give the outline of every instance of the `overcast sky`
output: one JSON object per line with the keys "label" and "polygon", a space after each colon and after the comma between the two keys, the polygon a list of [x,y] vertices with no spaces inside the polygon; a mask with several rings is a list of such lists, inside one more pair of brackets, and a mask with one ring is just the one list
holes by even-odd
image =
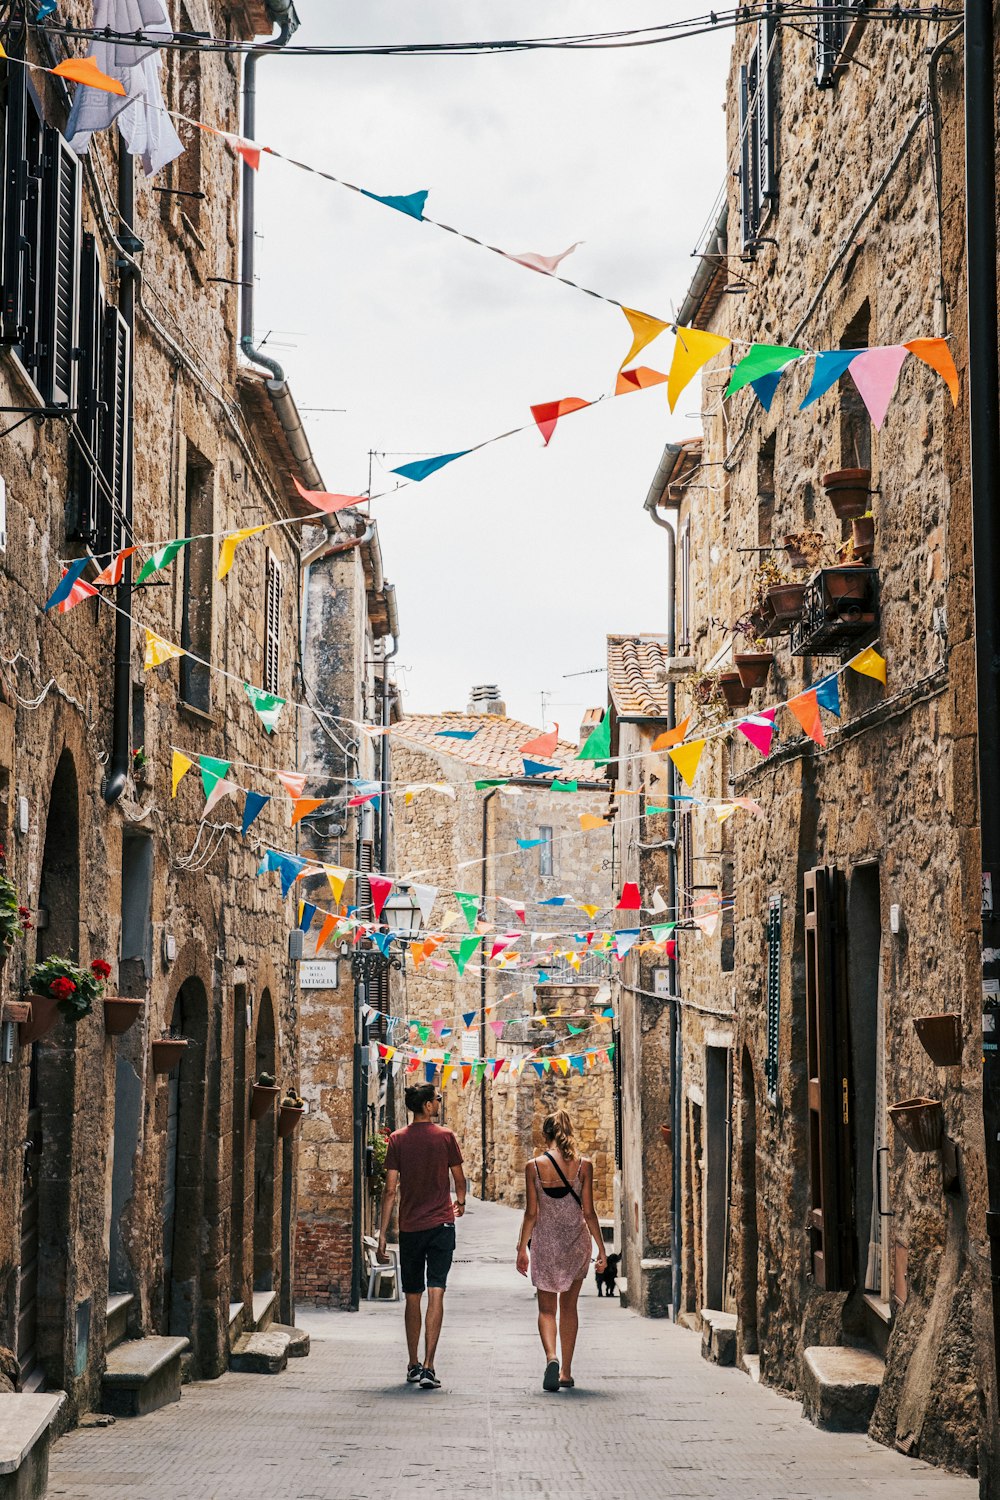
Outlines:
{"label": "overcast sky", "polygon": [[[724,176],[724,86],[730,33],[630,50],[450,58],[266,59],[259,68],[258,139],[378,193],[430,190],[427,213],[512,251],[557,253],[577,239],[586,242],[562,265],[566,274],[634,307],[667,318],[680,304],[696,264],[690,256]],[[370,449],[374,490],[389,487],[386,471],[414,456],[460,450],[530,420],[529,405],[566,396],[593,398],[610,389],[631,337],[620,311],[346,191],[265,158],[258,184],[258,334],[287,370],[299,407],[347,408],[305,415],[325,485],[347,494],[368,488]],[[511,714],[540,725],[544,691],[548,718],[574,738],[583,708],[606,700],[604,675],[565,677],[604,666],[606,633],[664,629],[664,544],[641,507],[665,443],[697,432],[695,386],[671,418],[662,387],[631,395],[564,419],[548,450],[534,431],[489,447],[375,505],[388,578],[398,587],[404,705],[413,712],[465,707],[473,682],[498,682]],[[658,0],[422,0],[371,0],[365,5],[297,0],[303,23],[296,43],[481,39],[648,25],[685,13]],[[673,340],[667,333],[640,360],[665,370]]]}

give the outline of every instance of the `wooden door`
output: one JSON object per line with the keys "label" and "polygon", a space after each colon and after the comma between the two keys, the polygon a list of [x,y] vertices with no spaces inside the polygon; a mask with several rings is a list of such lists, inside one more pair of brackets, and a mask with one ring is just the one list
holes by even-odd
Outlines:
{"label": "wooden door", "polygon": [[40,1107],[36,1104],[29,1108],[25,1138],[23,1144],[23,1178],[21,1212],[19,1281],[18,1290],[17,1354],[22,1387],[36,1367],[39,1230],[39,1206],[38,1183],[42,1153],[42,1120]]}
{"label": "wooden door", "polygon": [[176,1207],[180,1101],[179,1069],[169,1074],[165,1172],[162,1215],[163,1219],[164,1310],[163,1327],[165,1332],[170,1332],[170,1311]]}

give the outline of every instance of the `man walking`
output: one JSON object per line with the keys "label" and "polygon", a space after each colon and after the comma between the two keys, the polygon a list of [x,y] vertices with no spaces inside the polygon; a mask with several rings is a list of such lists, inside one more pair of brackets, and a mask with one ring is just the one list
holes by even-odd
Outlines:
{"label": "man walking", "polygon": [[[408,1087],[405,1092],[406,1109],[414,1116],[411,1125],[391,1134],[386,1157],[387,1176],[383,1199],[377,1258],[386,1261],[386,1235],[397,1191],[400,1186],[399,1233],[400,1266],[405,1302],[405,1327],[408,1350],[407,1383],[434,1390],[442,1385],[435,1372],[436,1350],[442,1325],[444,1294],[456,1244],[454,1221],[465,1213],[466,1186],[461,1153],[454,1132],[437,1124],[442,1097],[433,1083]],[[418,1358],[422,1316],[421,1303],[426,1284],[428,1302],[424,1332],[425,1346],[423,1362]],[[454,1180],[456,1202],[452,1203],[448,1172]]]}

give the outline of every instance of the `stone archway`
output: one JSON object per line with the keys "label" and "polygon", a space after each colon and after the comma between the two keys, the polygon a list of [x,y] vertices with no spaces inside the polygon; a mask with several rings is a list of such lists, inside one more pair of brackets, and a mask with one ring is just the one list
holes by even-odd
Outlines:
{"label": "stone archway", "polygon": [[[253,1290],[270,1291],[276,1287],[276,1199],[275,1194],[276,1110],[270,1109],[252,1127],[254,1133]],[[266,988],[262,993],[259,1007],[255,1047],[255,1079],[263,1072],[277,1076],[277,1044],[274,1009],[270,991]]]}

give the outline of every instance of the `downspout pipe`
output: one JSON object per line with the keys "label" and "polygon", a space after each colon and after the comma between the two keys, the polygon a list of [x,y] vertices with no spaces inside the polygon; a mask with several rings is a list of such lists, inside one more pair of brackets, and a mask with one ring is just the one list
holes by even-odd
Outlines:
{"label": "downspout pipe", "polygon": [[389,808],[390,754],[390,737],[387,731],[390,723],[389,661],[397,655],[399,647],[398,634],[392,633],[392,650],[386,650],[383,645],[381,684],[381,723],[384,731],[381,737],[380,777],[381,783],[379,844],[381,868],[383,875],[388,871]]}
{"label": "downspout pipe", "polygon": [[[671,1215],[671,1294],[673,1317],[677,1321],[681,1303],[681,1207],[682,1076],[683,1060],[682,1013],[679,1001],[673,1000],[670,1013],[672,1206]],[[659,512],[658,506],[665,504],[677,512],[680,507],[669,498],[668,485],[682,451],[677,445],[667,444],[643,507],[653,521],[667,533],[667,655],[672,658],[676,652],[676,527]],[[677,919],[677,881],[676,767],[668,761],[668,829],[666,842],[668,855],[668,904]],[[668,682],[667,707],[667,729],[676,728],[675,685],[672,680]],[[667,960],[669,994],[678,994],[676,956]]]}
{"label": "downspout pipe", "polygon": [[[990,1249],[992,1295],[993,1371],[983,1373],[995,1421],[1000,1365],[1000,1006],[995,992],[1000,975],[1000,801],[993,792],[1000,763],[1000,594],[995,577],[1000,556],[1000,385],[998,374],[996,332],[998,313],[997,275],[995,66],[993,0],[967,0],[965,11],[965,94],[970,453],[978,735],[979,813],[984,894],[982,909],[983,1107],[987,1185],[986,1231]],[[984,1437],[983,1471],[996,1462],[996,1439]]]}
{"label": "downspout pipe", "polygon": [[[116,590],[115,658],[114,662],[112,755],[103,790],[104,799],[110,805],[118,802],[127,786],[130,768],[132,616],[132,557],[125,557],[121,581]],[[129,329],[132,357],[130,361],[126,420],[127,424],[125,485],[122,500],[122,533],[126,540],[131,537],[134,493],[134,344],[136,267],[134,261],[122,255],[116,261],[119,277],[119,311]],[[123,228],[122,243],[132,256],[142,248],[134,234],[135,200],[134,159],[119,136],[118,185],[118,211]]]}
{"label": "downspout pipe", "polygon": [[[488,887],[489,805],[498,789],[493,787],[485,793],[482,806],[481,853],[481,916],[485,919]],[[480,1139],[481,1153],[480,1200],[485,1202],[487,1194],[487,1123],[485,1067],[480,1082]],[[479,1055],[483,1061],[486,1056],[486,1019],[487,983],[486,964],[481,964],[480,977]]]}

